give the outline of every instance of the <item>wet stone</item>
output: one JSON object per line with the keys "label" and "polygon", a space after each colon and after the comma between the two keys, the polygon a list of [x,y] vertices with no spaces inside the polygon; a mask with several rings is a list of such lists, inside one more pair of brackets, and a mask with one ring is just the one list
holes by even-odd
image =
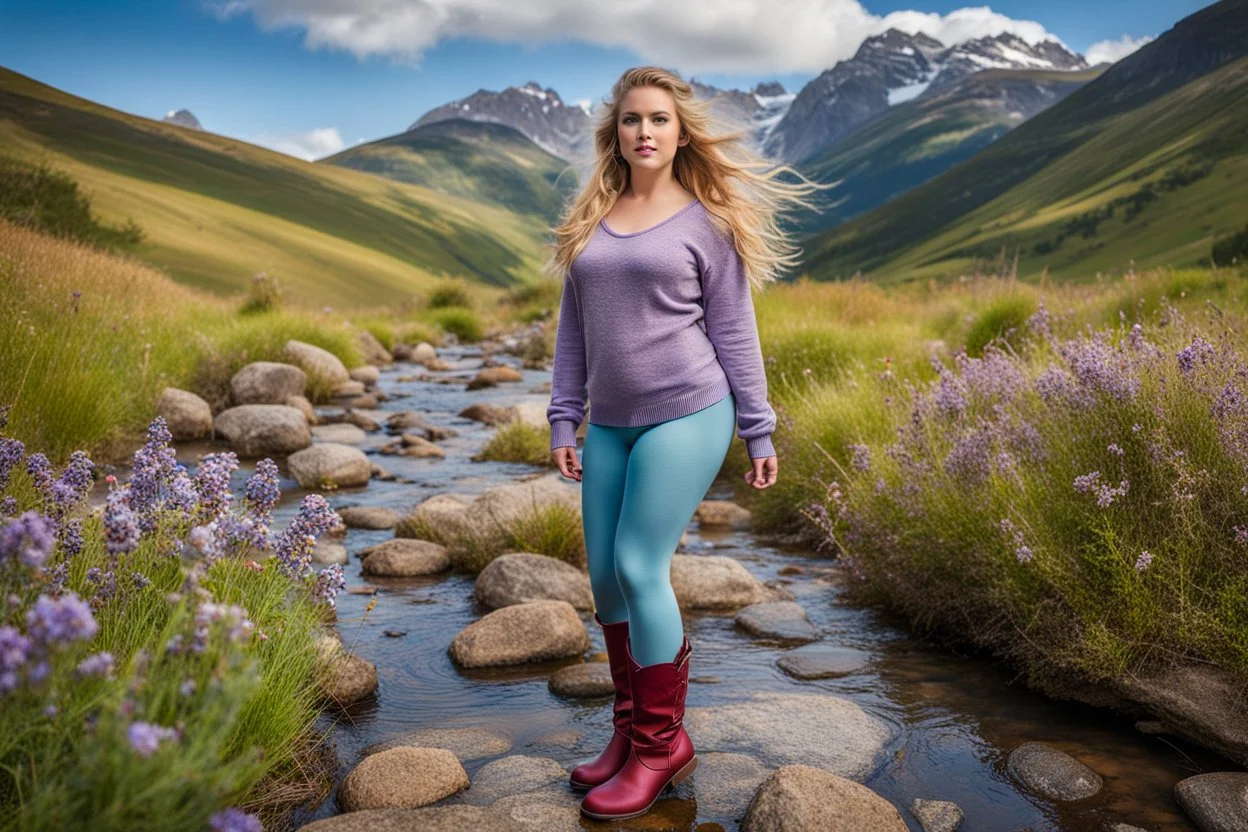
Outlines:
{"label": "wet stone", "polygon": [[1011,751],[1007,760],[1007,770],[1030,791],[1053,800],[1073,801],[1089,797],[1099,792],[1103,785],[1103,779],[1088,767],[1064,752],[1039,742],[1027,742]]}
{"label": "wet stone", "polygon": [[737,626],[755,636],[774,639],[798,641],[812,641],[818,638],[818,633],[808,619],[805,609],[793,601],[776,601],[753,604],[744,608],[737,613],[735,620]]}
{"label": "wet stone", "polygon": [[783,653],[777,661],[777,665],[788,674],[798,679],[809,680],[838,677],[860,671],[870,660],[870,654],[855,649],[819,644],[803,646]]}
{"label": "wet stone", "polygon": [[925,832],[955,832],[964,819],[963,812],[957,804],[949,801],[915,798],[910,805],[910,811],[919,822]]}
{"label": "wet stone", "polygon": [[452,751],[460,761],[468,761],[505,754],[512,748],[512,741],[508,738],[481,728],[465,727],[461,728],[427,728],[405,733],[362,749],[361,757],[400,746],[417,746],[443,748]]}
{"label": "wet stone", "polygon": [[555,694],[571,697],[593,697],[613,695],[615,691],[614,683],[611,676],[609,665],[599,662],[576,664],[561,668],[552,675],[549,681],[549,687]]}

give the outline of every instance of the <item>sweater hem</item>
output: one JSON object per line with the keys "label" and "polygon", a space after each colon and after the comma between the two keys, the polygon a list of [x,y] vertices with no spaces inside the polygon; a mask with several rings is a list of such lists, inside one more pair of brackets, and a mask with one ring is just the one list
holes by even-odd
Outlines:
{"label": "sweater hem", "polygon": [[635,427],[653,424],[684,416],[718,403],[732,392],[727,376],[720,376],[708,384],[690,391],[684,392],[660,402],[653,403],[640,407],[620,406],[594,401],[591,394],[590,423],[616,427]]}

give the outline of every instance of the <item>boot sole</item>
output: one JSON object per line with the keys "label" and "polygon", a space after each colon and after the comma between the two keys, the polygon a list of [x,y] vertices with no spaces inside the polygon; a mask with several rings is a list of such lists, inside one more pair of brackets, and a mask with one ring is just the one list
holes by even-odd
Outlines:
{"label": "boot sole", "polygon": [[632,818],[646,814],[662,794],[666,788],[677,786],[691,775],[697,766],[697,757],[695,756],[678,771],[672,777],[664,787],[659,790],[654,799],[644,808],[635,812],[620,814],[595,813],[587,810],[581,805],[581,814],[594,820],[619,820]]}

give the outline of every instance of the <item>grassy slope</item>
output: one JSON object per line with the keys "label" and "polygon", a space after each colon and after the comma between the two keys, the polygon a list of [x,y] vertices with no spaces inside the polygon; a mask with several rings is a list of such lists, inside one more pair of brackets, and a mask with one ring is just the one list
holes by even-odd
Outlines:
{"label": "grassy slope", "polygon": [[376,304],[396,300],[449,275],[501,286],[533,276],[539,266],[545,225],[532,217],[518,217],[508,210],[334,166],[309,163],[236,140],[130,115],[65,93],[14,72],[0,69],[0,143],[6,153],[32,160],[43,159],[73,175],[91,196],[97,212],[110,223],[133,217],[148,235],[136,255],[169,271],[178,280],[219,292],[239,290],[262,269],[279,278],[297,301],[343,305]]}
{"label": "grassy slope", "polygon": [[796,230],[800,233],[818,233],[888,201],[972,156],[1020,124],[1001,110],[998,89],[1004,85],[1047,85],[1061,98],[1098,76],[1104,68],[1074,72],[987,70],[973,75],[941,94],[901,103],[844,136],[816,158],[798,166],[806,177],[823,182],[842,180],[838,188],[826,193],[825,213],[803,216]]}
{"label": "grassy slope", "polygon": [[514,212],[546,220],[555,220],[564,195],[561,190],[575,185],[575,177],[563,174],[567,163],[543,150],[518,131],[506,125],[458,119],[450,119],[422,126],[410,131],[353,147],[318,161],[373,173],[469,199],[501,205]]}
{"label": "grassy slope", "polygon": [[[965,270],[973,260],[1020,244],[1020,274],[1036,273],[1046,266],[1059,275],[1094,274],[1097,269],[1128,264],[1188,263],[1207,253],[1210,240],[1242,222],[1231,203],[1244,187],[1247,118],[1241,105],[1246,91],[1243,49],[1245,0],[1224,0],[1197,13],[1044,113],[1038,115],[968,161],[886,205],[807,243],[807,272],[818,278],[844,277],[860,269],[881,280],[947,274]],[[1213,170],[1193,184],[1164,192],[1132,222],[1124,222],[1122,211],[1100,226],[1094,239],[1068,238],[1047,254],[1032,247],[1055,240],[1062,223],[1174,172],[1213,162]]]}

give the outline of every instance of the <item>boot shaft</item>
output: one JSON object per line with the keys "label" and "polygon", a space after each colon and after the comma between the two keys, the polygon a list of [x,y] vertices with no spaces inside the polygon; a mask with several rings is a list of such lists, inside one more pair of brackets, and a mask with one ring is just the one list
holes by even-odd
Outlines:
{"label": "boot shaft", "polygon": [[629,628],[628,620],[612,623],[604,623],[595,611],[594,618],[603,630],[608,656],[610,671],[615,689],[615,698],[613,712],[613,721],[615,729],[626,737],[630,735],[633,706],[633,699],[629,674],[629,664],[627,643]]}
{"label": "boot shaft", "polygon": [[632,743],[639,759],[650,768],[663,768],[667,766],[671,750],[684,733],[682,723],[688,686],[689,662],[691,646],[686,636],[673,661],[643,667],[637,664],[631,653],[631,644],[626,644],[632,694]]}

